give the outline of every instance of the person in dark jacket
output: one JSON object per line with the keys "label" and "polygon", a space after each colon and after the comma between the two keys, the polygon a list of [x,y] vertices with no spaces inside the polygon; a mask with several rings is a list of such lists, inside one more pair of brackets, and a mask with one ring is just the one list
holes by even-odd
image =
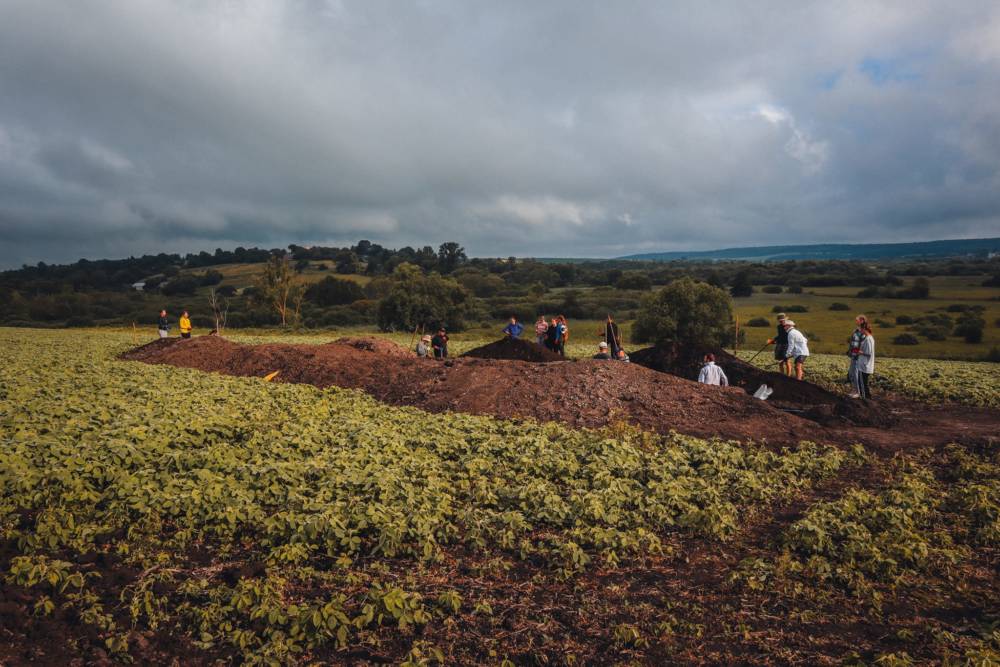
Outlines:
{"label": "person in dark jacket", "polygon": [[793,374],[793,367],[786,357],[788,345],[788,333],[784,326],[787,317],[785,313],[779,313],[777,316],[777,331],[775,336],[768,340],[768,344],[775,344],[774,358],[779,361],[779,372],[789,376]]}
{"label": "person in dark jacket", "polygon": [[524,328],[517,320],[516,316],[511,316],[510,320],[506,327],[502,331],[502,333],[511,338],[519,338]]}
{"label": "person in dark jacket", "polygon": [[448,354],[447,346],[448,338],[444,328],[440,328],[434,337],[433,337],[431,342],[435,359],[436,358],[447,358]]}
{"label": "person in dark jacket", "polygon": [[167,338],[169,331],[169,321],[167,316],[167,312],[165,309],[160,311],[158,322],[158,334],[160,338]]}
{"label": "person in dark jacket", "polygon": [[608,313],[603,331],[598,334],[603,335],[604,341],[607,343],[610,353],[612,359],[617,359],[619,350],[622,349],[622,340],[619,326],[615,323],[612,315]]}
{"label": "person in dark jacket", "polygon": [[559,328],[558,318],[554,317],[546,332],[545,347],[554,352],[558,350]]}

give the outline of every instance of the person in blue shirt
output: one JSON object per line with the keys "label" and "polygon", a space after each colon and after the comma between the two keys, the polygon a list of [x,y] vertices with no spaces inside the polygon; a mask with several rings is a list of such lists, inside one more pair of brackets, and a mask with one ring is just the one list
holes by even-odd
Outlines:
{"label": "person in blue shirt", "polygon": [[511,316],[510,321],[506,327],[501,331],[507,336],[514,338],[519,338],[524,329],[523,325],[518,322],[516,316]]}

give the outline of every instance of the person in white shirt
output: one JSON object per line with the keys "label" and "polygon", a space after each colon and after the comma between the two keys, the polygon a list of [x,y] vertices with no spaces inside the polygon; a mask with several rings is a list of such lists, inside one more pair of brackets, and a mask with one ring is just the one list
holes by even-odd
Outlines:
{"label": "person in white shirt", "polygon": [[700,371],[698,379],[699,383],[723,386],[728,386],[728,379],[721,367],[715,365],[715,359],[714,354],[709,353],[704,356],[704,364]]}
{"label": "person in white shirt", "polygon": [[856,359],[857,371],[855,378],[855,392],[858,398],[867,399],[871,399],[870,386],[870,380],[871,376],[874,372],[875,360],[875,341],[870,329],[862,330],[863,337],[860,343],[859,352]]}
{"label": "person in white shirt", "polygon": [[786,352],[786,358],[790,363],[794,362],[796,377],[799,381],[804,379],[804,364],[805,360],[809,355],[807,340],[803,334],[795,328],[795,322],[791,320],[786,319],[783,324],[785,329],[788,333],[788,346]]}

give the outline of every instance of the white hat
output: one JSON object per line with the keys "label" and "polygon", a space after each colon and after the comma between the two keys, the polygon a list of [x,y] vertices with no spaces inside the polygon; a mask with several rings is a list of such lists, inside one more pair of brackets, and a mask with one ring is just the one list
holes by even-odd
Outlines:
{"label": "white hat", "polygon": [[607,348],[608,346],[607,342],[601,341],[598,345],[599,348]]}
{"label": "white hat", "polygon": [[795,327],[795,323],[793,320],[787,319],[783,322],[783,326],[788,327]]}

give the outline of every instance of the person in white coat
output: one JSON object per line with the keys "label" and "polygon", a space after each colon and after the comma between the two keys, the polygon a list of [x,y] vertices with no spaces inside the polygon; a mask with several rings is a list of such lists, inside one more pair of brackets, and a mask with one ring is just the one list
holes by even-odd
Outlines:
{"label": "person in white coat", "polygon": [[855,392],[859,398],[868,399],[871,397],[870,388],[870,378],[874,372],[875,358],[875,342],[870,330],[864,331],[864,336],[860,343],[859,352],[856,358]]}
{"label": "person in white coat", "polygon": [[804,376],[804,364],[806,359],[809,355],[807,340],[803,334],[795,328],[795,322],[791,320],[786,319],[783,324],[784,328],[788,333],[788,345],[785,357],[790,364],[794,363],[795,372],[797,380],[803,380]]}
{"label": "person in white coat", "polygon": [[704,364],[700,371],[698,379],[699,383],[723,386],[728,386],[728,379],[722,368],[715,365],[715,355],[710,353],[705,355],[704,360]]}

